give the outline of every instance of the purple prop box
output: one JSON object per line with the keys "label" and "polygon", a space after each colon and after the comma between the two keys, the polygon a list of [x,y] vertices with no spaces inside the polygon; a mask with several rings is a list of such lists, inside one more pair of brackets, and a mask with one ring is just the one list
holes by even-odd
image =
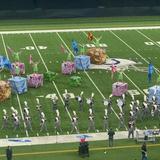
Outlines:
{"label": "purple prop box", "polygon": [[83,70],[89,69],[90,65],[90,56],[82,55],[78,55],[80,56],[75,56],[74,63],[75,61],[76,69]]}
{"label": "purple prop box", "polygon": [[16,75],[15,71],[16,73],[15,69],[15,66],[19,66],[20,71],[20,75],[26,74],[25,73],[25,64],[20,62],[14,62],[16,63],[12,63],[11,66],[11,73],[12,75]]}
{"label": "purple prop box", "polygon": [[112,95],[115,96],[120,96],[128,91],[128,84],[126,83],[121,82],[117,82],[113,84],[112,85]]}
{"label": "purple prop box", "polygon": [[27,82],[29,87],[37,88],[38,87],[43,86],[43,74],[30,74],[32,75],[28,75],[27,78]]}
{"label": "purple prop box", "polygon": [[72,62],[68,61],[64,62],[62,64],[62,73],[65,74],[70,74],[76,71],[75,66],[76,65]]}

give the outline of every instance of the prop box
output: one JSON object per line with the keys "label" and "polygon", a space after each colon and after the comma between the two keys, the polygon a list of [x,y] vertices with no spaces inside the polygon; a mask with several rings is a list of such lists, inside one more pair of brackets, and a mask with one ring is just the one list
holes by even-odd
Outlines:
{"label": "prop box", "polygon": [[0,102],[5,100],[6,99],[10,97],[11,93],[11,89],[8,83],[4,81],[0,81]]}
{"label": "prop box", "polygon": [[73,76],[71,77],[70,78],[70,84],[71,86],[75,86],[76,87],[81,85],[82,78],[78,76]]}
{"label": "prop box", "polygon": [[89,69],[90,65],[90,57],[88,56],[82,55],[78,55],[80,56],[75,56],[74,62],[75,62],[76,69],[83,70]]}
{"label": "prop box", "polygon": [[72,62],[68,61],[64,62],[62,64],[62,73],[65,74],[70,74],[75,72],[76,71],[75,66],[76,65]]}
{"label": "prop box", "polygon": [[25,74],[25,64],[20,62],[14,62],[16,63],[12,63],[11,66],[11,73],[12,75],[16,75],[16,71],[15,66],[18,66],[20,71],[19,75],[20,74],[21,75]]}
{"label": "prop box", "polygon": [[57,73],[49,71],[45,73],[44,74],[44,79],[47,81],[51,82],[56,80],[57,74]]}
{"label": "prop box", "polygon": [[27,82],[26,78],[15,76],[17,77],[10,78],[9,80],[12,90],[13,93],[20,94],[27,92]]}
{"label": "prop box", "polygon": [[43,86],[43,74],[30,74],[32,75],[28,75],[27,78],[27,82],[29,87],[37,88],[38,87]]}
{"label": "prop box", "polygon": [[115,96],[120,96],[128,91],[128,84],[126,83],[121,82],[117,82],[113,84],[112,85],[112,95]]}

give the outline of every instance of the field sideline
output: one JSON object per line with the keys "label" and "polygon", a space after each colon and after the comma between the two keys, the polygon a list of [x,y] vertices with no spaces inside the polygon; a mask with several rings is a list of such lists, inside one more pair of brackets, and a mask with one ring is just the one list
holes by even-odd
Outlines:
{"label": "field sideline", "polygon": [[[24,153],[26,152],[22,153],[16,153],[15,152],[14,157],[25,156],[39,155],[52,154],[56,154],[60,153],[58,154],[65,153],[70,153],[77,152],[77,149],[72,149],[70,150],[64,150],[50,151],[42,152],[44,151],[40,152],[32,152]],[[109,147],[104,147],[94,148],[90,148],[90,151],[100,151],[102,150],[108,152],[110,150],[123,149],[130,148],[134,149],[132,148],[139,148],[142,146],[140,145],[128,145],[130,146],[125,146]],[[153,147],[159,147],[160,145],[160,144],[150,144],[146,146],[150,147],[148,148]],[[5,157],[5,155],[0,155],[0,157]]]}
{"label": "field sideline", "polygon": [[160,26],[146,26],[144,27],[124,27],[108,28],[91,28],[75,29],[62,29],[56,30],[58,29],[50,30],[30,30],[26,31],[28,30],[20,31],[0,31],[0,34],[22,34],[27,33],[25,34],[29,33],[27,34],[32,33],[50,33],[63,32],[61,33],[66,32],[80,32],[95,31],[117,31],[121,30],[119,31],[124,30],[145,30],[152,29],[150,30],[155,29],[160,29]]}

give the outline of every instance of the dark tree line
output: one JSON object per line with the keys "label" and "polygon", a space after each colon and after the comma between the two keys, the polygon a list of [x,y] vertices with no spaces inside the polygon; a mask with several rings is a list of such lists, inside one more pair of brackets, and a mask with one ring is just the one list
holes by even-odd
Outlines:
{"label": "dark tree line", "polygon": [[51,9],[53,8],[58,9],[62,9],[79,8],[96,8],[100,6],[107,7],[137,7],[150,6],[148,7],[156,6],[160,6],[160,0],[1,0],[1,2],[0,9],[4,10],[11,9],[19,9],[17,10],[24,9],[32,9],[37,8]]}

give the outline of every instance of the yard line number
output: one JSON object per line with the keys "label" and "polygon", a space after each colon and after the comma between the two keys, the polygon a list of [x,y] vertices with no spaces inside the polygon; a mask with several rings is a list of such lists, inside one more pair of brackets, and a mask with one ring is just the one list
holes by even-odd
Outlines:
{"label": "yard line number", "polygon": [[[23,49],[31,51],[31,50],[35,50],[35,47],[33,46],[27,46],[24,48]],[[37,45],[38,49],[42,50],[46,50],[47,48],[47,46],[38,46]]]}
{"label": "yard line number", "polygon": [[146,45],[151,46],[158,44],[160,45],[160,41],[155,41],[157,42],[144,42]]}

